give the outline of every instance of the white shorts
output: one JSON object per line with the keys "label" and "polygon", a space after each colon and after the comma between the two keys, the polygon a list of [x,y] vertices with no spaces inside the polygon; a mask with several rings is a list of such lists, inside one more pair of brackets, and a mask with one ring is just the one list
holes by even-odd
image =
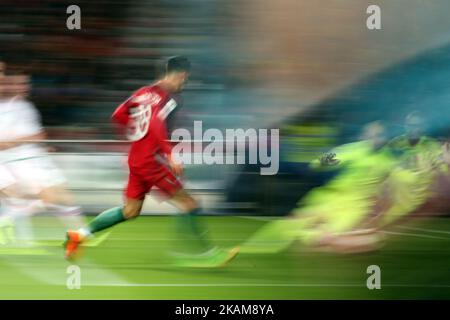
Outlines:
{"label": "white shorts", "polygon": [[[66,180],[61,171],[58,169],[49,156],[40,156],[26,159],[22,159],[3,163],[0,167],[5,172],[5,178],[1,177],[0,185],[9,183],[9,186],[11,183],[11,177],[15,180],[13,181],[22,192],[28,194],[37,194],[46,188],[63,184],[67,181]],[[7,171],[10,174],[6,174]]]}

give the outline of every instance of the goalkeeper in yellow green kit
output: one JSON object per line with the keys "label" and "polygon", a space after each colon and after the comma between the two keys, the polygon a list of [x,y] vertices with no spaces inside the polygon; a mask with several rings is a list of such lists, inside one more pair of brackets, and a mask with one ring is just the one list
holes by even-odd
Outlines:
{"label": "goalkeeper in yellow green kit", "polygon": [[390,197],[391,206],[384,212],[380,216],[377,222],[378,228],[382,228],[397,221],[422,206],[432,195],[432,185],[439,174],[448,174],[448,161],[442,145],[436,140],[423,135],[423,120],[421,116],[418,112],[412,112],[406,117],[405,126],[406,133],[390,141],[387,146],[398,159],[398,164],[392,172],[387,182],[388,193]]}
{"label": "goalkeeper in yellow green kit", "polygon": [[382,189],[385,181],[396,164],[396,160],[384,146],[385,142],[384,130],[380,123],[376,122],[366,126],[363,136],[364,140],[340,146],[336,148],[311,164],[316,169],[340,166],[341,172],[326,185],[312,190],[300,201],[298,208],[294,210],[292,218],[275,221],[267,224],[240,247],[245,252],[274,252],[282,250],[297,239],[309,245],[326,245],[333,242],[336,237],[356,229],[362,228],[372,213]]}
{"label": "goalkeeper in yellow green kit", "polygon": [[[243,252],[274,252],[282,250],[297,239],[307,244],[323,246],[348,252],[373,249],[378,239],[375,231],[395,222],[417,209],[432,195],[431,187],[437,175],[448,172],[448,165],[441,144],[435,140],[422,135],[422,121],[418,113],[412,113],[407,117],[405,125],[406,134],[392,140],[382,149],[382,128],[376,124],[369,125],[366,129],[366,140],[341,146],[311,164],[317,168],[325,168],[331,166],[342,166],[342,173],[325,186],[314,189],[300,202],[299,208],[294,211],[294,219],[280,220],[267,224],[243,245]],[[389,206],[379,209],[379,203],[388,202]]]}

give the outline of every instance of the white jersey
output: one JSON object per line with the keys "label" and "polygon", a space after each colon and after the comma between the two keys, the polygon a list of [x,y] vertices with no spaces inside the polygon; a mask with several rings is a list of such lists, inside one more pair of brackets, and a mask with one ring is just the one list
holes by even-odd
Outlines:
{"label": "white jersey", "polygon": [[[14,184],[19,185],[24,192],[31,194],[37,193],[44,188],[60,184],[65,182],[65,178],[49,157],[45,148],[36,143],[28,143],[0,151],[0,190]],[[6,100],[0,100],[0,142],[13,141],[17,139],[29,137],[43,132],[40,116],[33,104],[18,97]]]}
{"label": "white jersey", "polygon": [[[40,116],[33,104],[19,97],[15,97],[8,99],[0,99],[0,142],[12,141],[41,133],[43,132]],[[46,154],[45,149],[36,144],[29,143],[31,144],[23,144],[19,146],[3,150],[0,150],[0,163],[8,162],[26,158],[34,157]]]}

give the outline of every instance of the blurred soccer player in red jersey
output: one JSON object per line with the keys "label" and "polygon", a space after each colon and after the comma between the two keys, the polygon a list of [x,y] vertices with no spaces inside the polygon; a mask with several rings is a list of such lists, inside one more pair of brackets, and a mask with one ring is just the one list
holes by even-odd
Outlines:
{"label": "blurred soccer player in red jersey", "polygon": [[197,249],[194,253],[190,252],[176,255],[176,263],[181,266],[197,267],[214,267],[223,266],[237,254],[237,248],[229,250],[221,250],[212,246],[206,237],[206,230],[198,221],[197,216],[201,209],[197,201],[184,190],[179,180],[183,172],[182,165],[173,160],[171,154],[172,147],[167,136],[166,119],[178,105],[172,95],[182,90],[188,78],[190,69],[190,63],[187,58],[178,56],[166,60],[164,75],[154,84],[140,88],[115,110],[112,116],[113,120],[126,128],[127,137],[132,143],[128,158],[129,174],[128,182],[125,192],[125,203],[123,207],[118,207],[107,210],[100,214],[86,227],[75,231],[71,230],[67,231],[66,252],[66,257],[70,259],[74,257],[79,247],[90,235],[132,218],[136,217],[140,214],[146,195],[153,187],[157,187],[164,196],[182,212],[179,216],[179,229],[176,234],[181,237],[187,237],[191,245]]}

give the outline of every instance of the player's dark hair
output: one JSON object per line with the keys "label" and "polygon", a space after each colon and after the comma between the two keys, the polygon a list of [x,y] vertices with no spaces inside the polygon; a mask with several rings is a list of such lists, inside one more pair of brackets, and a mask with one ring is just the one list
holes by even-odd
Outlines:
{"label": "player's dark hair", "polygon": [[190,61],[185,57],[181,56],[174,56],[164,59],[158,60],[155,65],[155,74],[157,79],[163,78],[167,73],[179,71],[184,71],[189,72],[191,67],[190,65]]}
{"label": "player's dark hair", "polygon": [[171,57],[167,60],[165,68],[165,72],[166,74],[172,72],[189,72],[191,67],[190,61],[185,57],[183,56],[173,56],[175,57]]}

